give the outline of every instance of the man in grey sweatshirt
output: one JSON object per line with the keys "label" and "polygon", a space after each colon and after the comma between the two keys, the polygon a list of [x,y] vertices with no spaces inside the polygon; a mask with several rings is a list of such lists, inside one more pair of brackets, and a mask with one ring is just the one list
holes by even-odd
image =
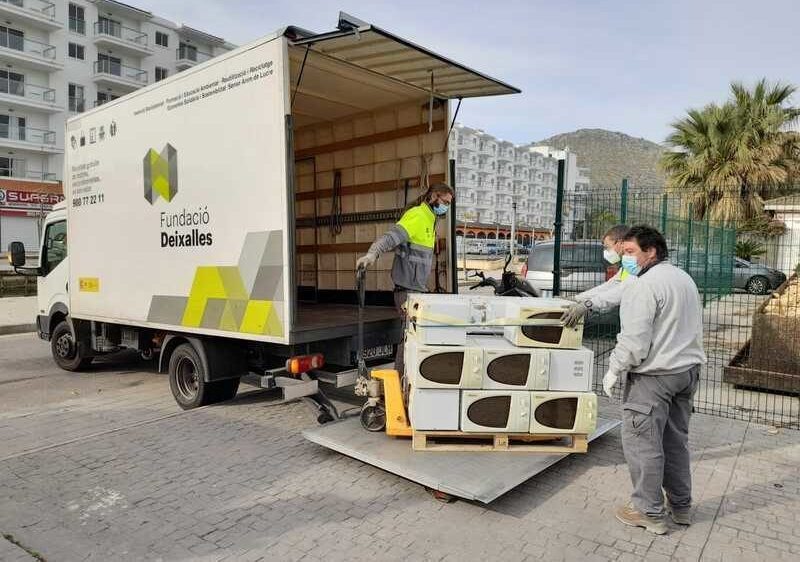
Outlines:
{"label": "man in grey sweatshirt", "polygon": [[618,519],[628,525],[645,527],[649,531],[659,534],[666,533],[664,491],[668,502],[667,512],[676,524],[690,525],[691,479],[688,434],[693,395],[697,389],[701,365],[706,361],[702,338],[702,310],[697,287],[688,273],[669,263],[666,241],[658,231],[648,226],[634,226],[625,238],[621,267],[638,278],[624,293],[620,306],[621,331],[609,361],[609,369],[602,382],[608,396],[619,379],[624,379],[622,399],[623,415],[622,439],[624,455],[629,466],[633,487],[631,506],[618,508],[615,513]]}

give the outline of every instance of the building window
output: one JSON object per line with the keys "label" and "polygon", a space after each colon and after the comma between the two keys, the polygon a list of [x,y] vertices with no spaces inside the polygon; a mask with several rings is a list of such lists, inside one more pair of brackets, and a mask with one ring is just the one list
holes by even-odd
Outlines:
{"label": "building window", "polygon": [[85,111],[85,93],[83,85],[69,84],[68,87],[69,111],[79,113]]}
{"label": "building window", "polygon": [[166,68],[160,67],[155,67],[155,82],[160,81],[166,79],[168,75],[168,71]]}
{"label": "building window", "polygon": [[97,92],[97,99],[95,103],[95,107],[97,107],[114,100],[120,96],[109,93],[103,92]]}
{"label": "building window", "polygon": [[77,34],[85,35],[86,26],[85,17],[85,11],[84,7],[69,3],[69,30]]}
{"label": "building window", "polygon": [[85,46],[74,43],[68,43],[68,54],[70,58],[81,60],[85,60]]}
{"label": "building window", "polygon": [[25,76],[21,74],[5,70],[0,70],[0,93],[6,93],[21,96],[25,96],[25,90],[24,86],[25,80]]}
{"label": "building window", "polygon": [[96,26],[96,32],[104,35],[108,35],[120,38],[122,37],[122,25],[120,21],[114,20],[103,16],[99,16]]}
{"label": "building window", "polygon": [[24,32],[16,29],[0,26],[0,46],[9,48],[20,51],[24,51]]}
{"label": "building window", "polygon": [[165,48],[169,46],[169,36],[165,33],[156,31],[155,36],[155,40],[156,44]]}

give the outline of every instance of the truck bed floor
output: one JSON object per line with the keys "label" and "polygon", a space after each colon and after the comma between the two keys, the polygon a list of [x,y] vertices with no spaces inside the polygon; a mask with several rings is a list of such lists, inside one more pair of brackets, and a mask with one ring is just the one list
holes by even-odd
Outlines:
{"label": "truck bed floor", "polygon": [[[357,334],[358,326],[358,306],[345,304],[298,303],[293,329],[296,341],[312,341],[322,339],[330,339]],[[374,306],[367,306],[364,310],[364,317],[365,327],[372,324],[372,328],[377,328],[376,324],[387,326],[400,325],[399,315],[394,307]]]}

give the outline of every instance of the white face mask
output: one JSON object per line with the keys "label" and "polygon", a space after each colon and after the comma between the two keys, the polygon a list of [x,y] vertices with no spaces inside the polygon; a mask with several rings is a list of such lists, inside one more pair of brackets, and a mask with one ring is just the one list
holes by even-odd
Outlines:
{"label": "white face mask", "polygon": [[605,260],[612,264],[615,264],[619,262],[621,258],[617,252],[613,250],[603,249],[603,255]]}

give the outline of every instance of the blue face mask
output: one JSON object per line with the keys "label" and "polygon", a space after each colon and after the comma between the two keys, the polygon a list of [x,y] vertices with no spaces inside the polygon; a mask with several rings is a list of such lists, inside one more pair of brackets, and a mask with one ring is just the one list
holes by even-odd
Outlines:
{"label": "blue face mask", "polygon": [[449,205],[439,203],[435,205],[434,204],[433,209],[434,213],[438,216],[441,216],[446,214],[449,208]]}
{"label": "blue face mask", "polygon": [[638,265],[636,257],[631,255],[624,255],[621,259],[621,267],[631,275],[637,276],[639,272],[640,273],[642,268]]}

